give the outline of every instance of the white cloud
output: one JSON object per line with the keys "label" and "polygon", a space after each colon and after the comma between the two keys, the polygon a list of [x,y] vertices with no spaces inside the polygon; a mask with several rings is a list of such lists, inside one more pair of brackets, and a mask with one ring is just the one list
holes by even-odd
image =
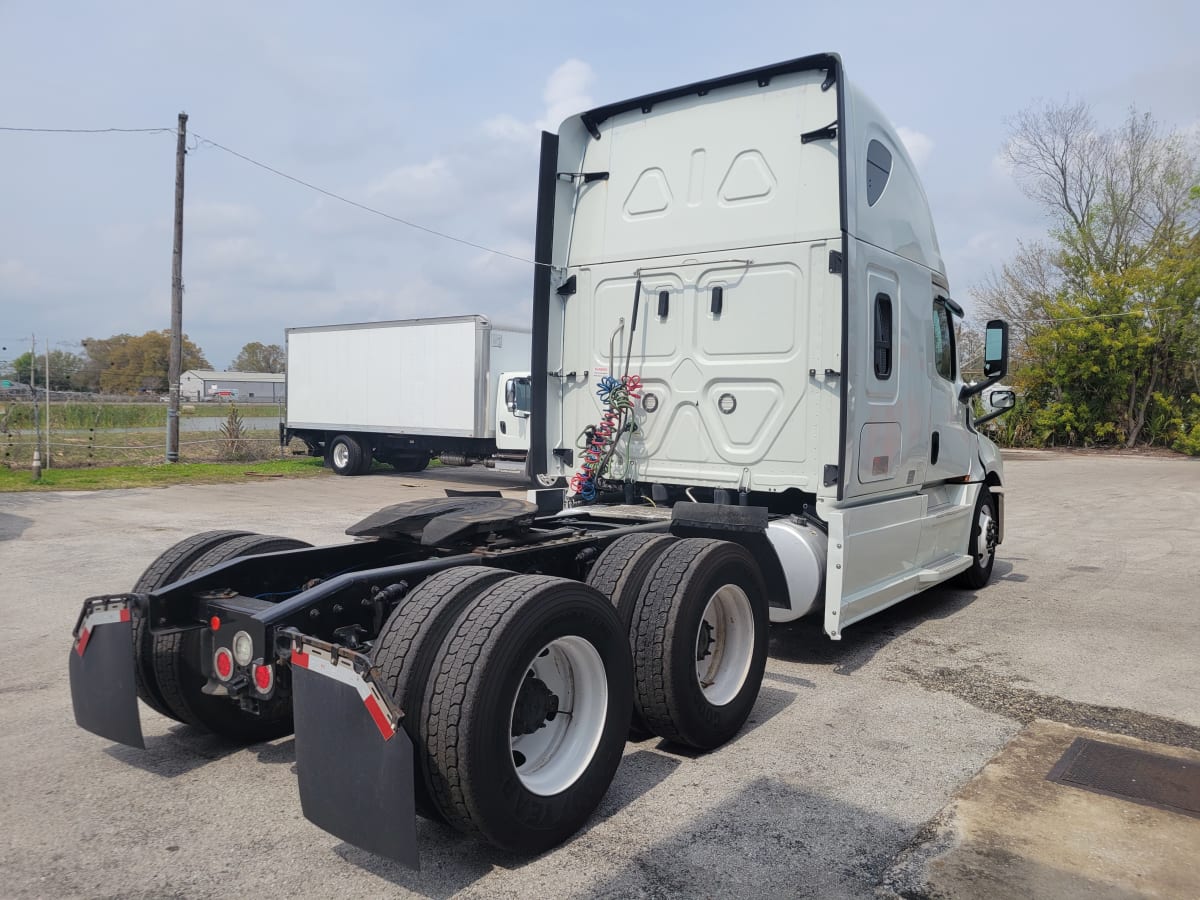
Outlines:
{"label": "white cloud", "polygon": [[543,94],[547,109],[537,127],[549,131],[556,131],[563,120],[569,116],[590,108],[595,104],[586,90],[596,78],[592,69],[586,62],[572,58],[560,65],[548,78]]}
{"label": "white cloud", "polygon": [[899,125],[896,130],[916,166],[922,167],[929,158],[934,148],[934,142],[932,138],[920,131]]}

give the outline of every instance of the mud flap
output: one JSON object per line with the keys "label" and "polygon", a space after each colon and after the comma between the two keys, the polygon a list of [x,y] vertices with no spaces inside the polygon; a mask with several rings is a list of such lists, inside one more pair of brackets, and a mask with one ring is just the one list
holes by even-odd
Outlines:
{"label": "mud flap", "polygon": [[127,596],[94,597],[86,601],[76,626],[69,662],[69,679],[75,719],[79,726],[101,737],[144,750],[137,700],[132,639],[131,598]]}
{"label": "mud flap", "polygon": [[291,653],[296,759],[302,809],[306,818],[324,830],[357,847],[419,870],[415,822],[413,748],[410,738],[398,723],[403,714],[377,682],[366,656],[294,633]]}

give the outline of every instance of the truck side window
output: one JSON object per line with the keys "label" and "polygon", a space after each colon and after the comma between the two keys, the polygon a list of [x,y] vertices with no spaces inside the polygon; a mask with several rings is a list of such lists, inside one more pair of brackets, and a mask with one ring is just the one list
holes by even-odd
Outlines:
{"label": "truck side window", "polygon": [[514,396],[516,411],[526,413],[530,413],[532,408],[531,397],[531,384],[529,379],[523,378],[514,379]]}
{"label": "truck side window", "polygon": [[878,293],[875,298],[874,311],[874,371],[876,379],[889,380],[892,370],[893,347],[892,306],[891,298],[885,293]]}
{"label": "truck side window", "polygon": [[889,179],[892,165],[892,154],[879,140],[871,140],[868,145],[867,152],[866,178],[867,186],[867,198],[868,206],[874,206],[882,194]]}
{"label": "truck side window", "polygon": [[955,376],[955,367],[953,333],[950,317],[950,312],[940,298],[933,301],[933,321],[934,353],[936,368],[939,375],[949,380],[953,380]]}

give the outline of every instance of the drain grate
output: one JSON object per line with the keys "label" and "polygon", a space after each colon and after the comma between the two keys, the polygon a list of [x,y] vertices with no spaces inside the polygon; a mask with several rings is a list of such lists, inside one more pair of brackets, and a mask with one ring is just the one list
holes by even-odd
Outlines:
{"label": "drain grate", "polygon": [[1046,777],[1049,781],[1193,817],[1200,818],[1200,765],[1177,758],[1078,737],[1058,761]]}

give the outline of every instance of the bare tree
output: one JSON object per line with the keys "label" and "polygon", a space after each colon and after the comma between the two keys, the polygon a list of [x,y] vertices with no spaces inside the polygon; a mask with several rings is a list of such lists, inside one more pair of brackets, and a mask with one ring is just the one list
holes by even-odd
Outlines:
{"label": "bare tree", "polygon": [[1150,114],[1131,109],[1121,126],[1100,132],[1088,106],[1082,100],[1057,104],[1045,103],[1017,114],[1010,121],[1010,137],[1003,150],[1021,190],[1047,212],[1064,247],[1077,264],[1063,273],[1074,281],[1092,272],[1121,272],[1158,258],[1196,226],[1196,207],[1188,193],[1200,177],[1196,157],[1178,132],[1164,133]]}

